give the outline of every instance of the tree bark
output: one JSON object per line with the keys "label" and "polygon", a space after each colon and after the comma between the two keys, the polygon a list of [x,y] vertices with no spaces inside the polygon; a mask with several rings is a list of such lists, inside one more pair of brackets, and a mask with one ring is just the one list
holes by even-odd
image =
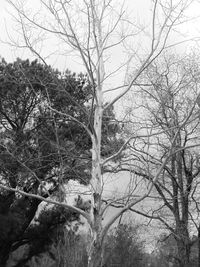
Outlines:
{"label": "tree bark", "polygon": [[178,259],[179,257],[179,267],[189,267],[190,265],[190,256],[191,248],[189,234],[186,227],[185,227],[184,224],[180,225],[179,225],[177,233],[178,238],[177,239]]}
{"label": "tree bark", "polygon": [[178,243],[178,251],[179,263],[179,267],[189,267],[190,265],[190,248],[189,244],[183,244],[185,243],[181,241],[179,242]]}
{"label": "tree bark", "polygon": [[91,250],[88,261],[88,267],[102,267],[103,262],[102,249],[102,245],[98,241],[94,243],[91,249]]}
{"label": "tree bark", "polygon": [[91,219],[92,223],[91,228],[92,235],[91,244],[88,261],[88,267],[101,267],[102,263],[102,224],[102,216],[101,212],[102,204],[102,193],[103,183],[102,176],[101,153],[102,124],[103,110],[103,85],[105,73],[103,55],[104,51],[103,47],[102,28],[100,15],[98,9],[98,4],[94,1],[90,1],[91,7],[92,24],[93,30],[93,35],[97,49],[97,57],[98,59],[96,71],[95,97],[94,125],[94,132],[92,138],[92,173],[91,186],[92,198]]}

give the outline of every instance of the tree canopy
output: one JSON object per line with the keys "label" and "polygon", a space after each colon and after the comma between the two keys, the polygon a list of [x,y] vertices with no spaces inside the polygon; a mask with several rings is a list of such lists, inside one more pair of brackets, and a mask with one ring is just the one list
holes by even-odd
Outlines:
{"label": "tree canopy", "polygon": [[[0,146],[0,174],[1,184],[5,185],[12,189],[21,190],[28,193],[39,195],[45,198],[52,197],[63,200],[66,196],[63,187],[66,186],[69,180],[75,180],[86,185],[90,181],[91,158],[91,141],[87,133],[82,126],[76,123],[77,120],[86,125],[90,123],[89,119],[94,119],[89,116],[90,107],[92,100],[91,87],[86,75],[82,74],[76,74],[69,71],[62,73],[49,66],[42,65],[37,60],[33,61],[18,59],[11,64],[2,59],[0,66],[0,133],[1,137]],[[0,230],[1,236],[0,240],[1,262],[6,261],[10,252],[17,248],[16,241],[19,246],[21,241],[26,236],[30,234],[30,224],[35,215],[41,200],[22,196],[16,192],[0,190]],[[114,144],[114,137],[117,129],[105,125],[115,117],[112,107],[104,117],[104,137],[102,142],[104,146],[102,153],[110,154],[108,147],[110,142],[110,150],[116,149],[116,144]],[[68,213],[68,219],[64,219],[68,221],[70,217]],[[52,217],[52,223],[55,223]],[[73,219],[73,213],[71,215]]]}

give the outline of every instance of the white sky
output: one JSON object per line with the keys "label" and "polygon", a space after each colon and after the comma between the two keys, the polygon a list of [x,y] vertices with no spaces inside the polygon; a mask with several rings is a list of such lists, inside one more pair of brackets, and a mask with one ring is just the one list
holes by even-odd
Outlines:
{"label": "white sky", "polygon": [[[25,58],[31,55],[24,49],[16,49],[16,47],[12,47],[5,43],[2,43],[9,40],[8,35],[16,40],[17,40],[16,24],[10,13],[14,14],[13,10],[6,0],[0,0],[0,8],[1,12],[0,21],[1,28],[0,33],[0,55],[10,62],[16,59],[16,57],[21,57]],[[132,8],[135,11],[134,16],[140,24],[143,24],[145,16],[143,16],[144,12],[144,6],[146,10],[148,6],[150,7],[150,0],[127,0],[127,4],[129,8],[129,13]],[[69,65],[66,59],[69,56],[65,55],[65,57],[59,57],[59,62],[55,62],[55,56],[50,62],[50,63],[57,66],[61,68],[69,68],[74,69],[74,72],[80,68],[75,60],[70,60]],[[34,10],[35,8],[39,8],[40,4],[39,5],[39,0],[28,1],[32,3],[28,5]],[[54,49],[51,42],[45,49],[50,50]],[[119,60],[119,54],[116,54],[116,58],[114,60],[118,58]],[[24,2],[29,2],[25,0]]]}
{"label": "white sky", "polygon": [[[16,29],[16,24],[13,19],[9,13],[13,13],[12,9],[6,0],[0,0],[0,8],[1,12],[0,21],[1,28],[0,33],[0,55],[8,61],[12,61],[16,59],[16,57],[23,57],[25,58],[31,55],[27,51],[14,48],[2,42],[8,40],[8,34],[16,40],[17,35],[15,31]],[[147,25],[150,15],[151,4],[152,0],[126,0],[126,6],[128,6],[128,12],[133,15],[134,19],[138,24],[143,25]],[[191,38],[195,36],[200,37],[199,27],[200,28],[200,18],[192,21],[184,24],[185,25],[181,27],[181,31],[188,34],[183,36],[184,39]],[[68,61],[66,54],[64,58],[59,57],[58,61],[56,63],[55,56],[50,62],[50,63],[62,69],[67,68],[67,67],[75,71],[80,69],[76,61],[72,60]],[[200,16],[200,3],[197,2],[199,1],[195,1],[188,10],[187,14],[189,18],[196,17]],[[24,2],[30,2],[29,6],[34,9],[35,7],[39,7],[39,0],[29,1],[25,0]],[[113,58],[114,64],[117,59],[119,62],[119,51],[116,51]],[[52,48],[50,43],[47,49]],[[190,43],[189,46],[194,44],[195,43]],[[112,1],[115,2],[116,0]]]}
{"label": "white sky", "polygon": [[[33,59],[32,54],[26,49],[19,49],[10,45],[5,42],[10,41],[9,37],[18,42],[19,37],[19,33],[17,33],[17,24],[11,14],[15,14],[13,10],[6,0],[0,0],[0,11],[1,9],[0,23],[1,27],[0,32],[0,56],[6,59],[6,61],[10,62],[14,61],[18,57],[24,59],[28,58]],[[48,58],[47,63],[62,71],[68,68],[72,71],[79,72],[84,70],[82,63],[78,58],[70,55],[69,53],[63,52],[63,46],[58,46],[56,39],[52,38],[42,46],[42,52],[44,56],[51,54],[51,57]],[[151,11],[152,5],[152,0],[125,0],[129,16],[137,25],[149,27],[152,13]],[[170,42],[176,42],[180,40],[184,40],[200,36],[199,27],[200,29],[200,18],[185,23],[179,27],[178,32],[173,32],[170,38]],[[107,62],[106,63],[106,72],[112,72],[125,62],[125,58],[127,58],[127,54],[122,47],[113,49]],[[126,67],[125,69],[121,69],[106,81],[105,88],[115,87],[121,85],[124,80]],[[143,53],[148,48],[149,50],[148,39],[142,34],[136,37],[133,42],[135,49]],[[194,2],[188,10],[187,15],[189,19],[200,16],[200,3],[196,0]],[[192,42],[188,42],[174,48],[176,51],[181,52],[185,51],[190,52],[191,48],[198,43]],[[40,7],[39,0],[23,0],[32,11]],[[117,92],[106,94],[106,100],[111,99]],[[123,1],[117,0],[113,0],[113,4],[117,2],[121,3]],[[56,50],[58,50],[56,55],[52,55]],[[19,1],[15,0],[16,4]]]}

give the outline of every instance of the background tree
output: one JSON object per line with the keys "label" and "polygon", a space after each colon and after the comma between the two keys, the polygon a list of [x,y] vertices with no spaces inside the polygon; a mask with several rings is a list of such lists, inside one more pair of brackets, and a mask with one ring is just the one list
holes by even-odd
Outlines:
{"label": "background tree", "polygon": [[[157,240],[157,245],[155,249],[156,253],[155,254],[155,260],[157,265],[155,266],[161,266],[165,267],[169,266],[169,264],[174,267],[179,266],[178,262],[176,261],[177,253],[177,249],[176,240],[175,240],[173,235],[166,233],[162,233],[159,237],[158,242]],[[198,265],[198,260],[197,262],[198,256],[198,243],[196,238],[194,237],[192,238],[195,238],[193,246],[191,248],[191,253],[190,262],[189,266],[193,267],[197,267]]]}
{"label": "background tree", "polygon": [[[50,196],[59,200],[65,198],[64,186],[71,180],[76,180],[86,185],[90,179],[91,159],[90,151],[91,147],[91,142],[83,128],[79,127],[68,117],[60,116],[57,112],[56,116],[47,108],[47,104],[51,103],[51,107],[83,121],[86,119],[80,107],[89,105],[91,94],[90,86],[86,76],[82,74],[79,75],[73,74],[68,71],[62,74],[57,70],[53,70],[50,66],[46,67],[36,61],[22,60],[18,59],[16,62],[7,64],[3,59],[0,64],[0,126],[1,130],[0,157],[1,166],[0,169],[1,185],[8,187],[13,191],[9,192],[1,189],[0,196],[0,231],[1,235],[0,242],[0,262],[3,267],[11,251],[15,250],[22,244],[32,242],[33,236],[29,238],[26,236],[34,233],[30,224],[34,217],[42,200],[25,196],[21,196],[17,193],[19,189],[28,194],[34,194],[49,199]],[[104,144],[106,153],[109,155],[109,150],[108,146],[114,141],[115,130],[110,127],[104,127]],[[54,218],[48,222],[48,226],[46,230],[41,226],[44,237],[47,229],[51,227],[56,227]],[[114,118],[114,114],[111,108],[104,120],[107,123]],[[65,222],[74,218],[74,213],[70,211],[65,219]],[[33,250],[27,258],[34,255]],[[108,140],[112,135],[112,142]],[[114,149],[111,144],[110,150]],[[58,89],[62,86],[62,90]]]}
{"label": "background tree", "polygon": [[130,267],[130,266],[134,267],[135,266],[144,266],[145,263],[144,250],[143,242],[140,239],[138,231],[139,226],[130,224],[120,224],[114,228],[108,236],[106,240],[104,262],[104,267],[119,266]]}
{"label": "background tree", "polygon": [[[47,101],[47,96],[44,88],[44,84],[53,90],[56,86],[53,82],[50,70],[36,62],[22,61],[19,59],[12,64],[7,64],[3,59],[0,67],[0,77],[1,81],[0,92],[1,98],[0,107],[1,140],[0,155],[1,165],[0,169],[1,173],[1,183],[14,189],[20,189],[28,193],[37,193],[46,198],[57,191],[62,184],[59,180],[58,169],[60,165],[60,153],[57,144],[55,128],[55,120],[45,108],[45,101]],[[3,265],[12,249],[12,245],[21,238],[27,229],[34,216],[41,201],[37,199],[31,199],[24,196],[20,197],[17,193],[1,190],[1,240],[0,244],[1,252],[1,264]],[[69,90],[73,85],[75,90],[79,84],[81,91],[82,81],[69,73],[65,77],[65,81],[68,85]],[[74,168],[71,168],[71,175],[67,168],[62,179],[66,182],[70,179],[78,179],[78,175],[72,174]],[[64,158],[62,152],[62,156],[63,161],[67,162],[68,167],[74,163],[72,157]],[[68,138],[69,142],[65,149],[71,149],[75,143]],[[63,127],[59,126],[59,129],[63,136],[67,132]],[[82,175],[82,182],[87,182]],[[45,186],[45,183],[49,185],[48,191]],[[54,71],[55,75],[59,76],[59,73]],[[71,133],[68,127],[68,136]],[[83,83],[85,78],[83,76]]]}
{"label": "background tree", "polygon": [[[187,124],[181,125],[191,111],[190,107],[195,105],[198,99],[199,91],[199,72],[198,59],[194,59],[191,55],[183,59],[173,55],[164,57],[159,61],[155,61],[147,70],[143,81],[145,85],[138,90],[138,99],[140,103],[140,107],[146,116],[144,121],[140,116],[140,126],[143,131],[144,124],[152,134],[160,130],[162,133],[156,136],[139,138],[137,142],[133,142],[130,146],[131,164],[126,168],[148,181],[153,179],[155,173],[157,168],[162,165],[171,148],[174,137],[177,133],[176,128],[182,126],[173,145],[171,152],[171,158],[165,165],[157,180],[154,184],[154,189],[151,196],[156,198],[155,203],[156,207],[151,209],[147,215],[139,210],[134,210],[147,217],[157,219],[172,235],[176,242],[177,250],[177,255],[173,255],[176,259],[178,266],[190,266],[190,251],[194,241],[190,232],[195,226],[195,219],[197,212],[194,200],[198,196],[199,176],[200,171],[199,164],[199,111],[197,105]],[[133,114],[132,121],[137,120]]]}

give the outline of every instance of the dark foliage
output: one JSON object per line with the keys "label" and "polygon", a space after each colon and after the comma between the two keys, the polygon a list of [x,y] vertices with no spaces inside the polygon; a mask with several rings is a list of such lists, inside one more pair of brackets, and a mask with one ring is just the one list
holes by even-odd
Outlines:
{"label": "dark foliage", "polygon": [[139,236],[137,232],[138,228],[139,227],[131,225],[123,224],[119,224],[114,230],[112,234],[108,235],[105,248],[105,254],[104,267],[120,266],[121,267],[142,267],[145,265],[144,258],[144,253],[143,244],[139,238]]}
{"label": "dark foliage", "polygon": [[[20,266],[30,266],[30,261],[34,256],[39,258],[45,253],[54,261],[56,260],[54,253],[51,252],[51,246],[55,243],[58,238],[58,233],[64,230],[66,225],[70,225],[73,221],[77,221],[78,226],[79,218],[78,214],[72,213],[68,211],[62,207],[56,207],[45,209],[41,211],[38,217],[26,230],[22,236],[13,244],[12,249],[13,251],[17,251],[18,255],[22,254],[20,258],[20,255],[16,261],[14,256],[13,259],[13,266],[17,267]],[[23,253],[23,249],[25,250]]]}
{"label": "dark foliage", "polygon": [[[89,183],[91,164],[91,141],[87,132],[81,124],[83,124],[92,130],[93,110],[91,110],[92,92],[87,76],[82,74],[77,75],[68,71],[61,73],[49,66],[45,66],[36,61],[22,60],[18,59],[13,63],[7,63],[3,59],[0,63],[0,183],[14,189],[19,189],[29,193],[38,194],[44,197],[53,196],[63,200],[64,195],[61,189],[70,180],[76,180],[84,184]],[[3,267],[11,252],[15,250],[20,243],[29,234],[34,235],[33,226],[30,226],[41,200],[21,196],[17,193],[0,190],[0,263]],[[119,127],[113,127],[115,118],[114,112],[112,108],[104,115],[103,126],[102,155],[108,156],[118,149],[118,144],[122,142],[116,137]],[[37,254],[38,245],[29,238],[25,240],[30,243],[30,255]],[[53,227],[56,220],[52,220],[48,227]],[[47,246],[41,241],[41,248]],[[36,251],[32,249],[35,245]],[[41,226],[42,231],[46,230]]]}

